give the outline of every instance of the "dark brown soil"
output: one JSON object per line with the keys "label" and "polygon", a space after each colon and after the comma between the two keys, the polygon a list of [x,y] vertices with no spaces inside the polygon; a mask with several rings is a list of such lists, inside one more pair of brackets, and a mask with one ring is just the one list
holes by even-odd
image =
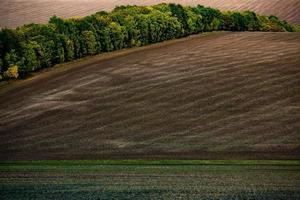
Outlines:
{"label": "dark brown soil", "polygon": [[300,159],[300,33],[227,33],[200,35],[128,54],[107,59],[96,59],[73,64],[78,66],[65,71],[58,69],[35,78],[18,83],[16,88],[13,83],[10,90],[4,88],[0,94],[0,160],[77,159],[124,159],[128,158],[147,159],[159,158],[166,159]]}

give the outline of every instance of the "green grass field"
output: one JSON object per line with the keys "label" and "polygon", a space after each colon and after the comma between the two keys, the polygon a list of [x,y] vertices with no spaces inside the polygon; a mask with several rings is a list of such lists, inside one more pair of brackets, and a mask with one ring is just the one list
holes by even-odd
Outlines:
{"label": "green grass field", "polygon": [[214,161],[188,160],[161,160],[149,161],[145,160],[91,161],[38,161],[0,162],[0,195],[4,200],[28,199],[134,199],[244,199],[300,199],[300,161],[257,161],[246,160],[242,161],[236,160],[232,161],[218,160]]}

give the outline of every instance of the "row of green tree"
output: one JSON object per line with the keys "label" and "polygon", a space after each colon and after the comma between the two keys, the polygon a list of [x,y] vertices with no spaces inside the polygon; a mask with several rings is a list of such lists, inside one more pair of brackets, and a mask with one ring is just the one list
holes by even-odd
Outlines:
{"label": "row of green tree", "polygon": [[82,18],[63,19],[55,16],[51,18],[48,24],[30,24],[14,29],[4,29],[0,31],[0,79],[3,79],[23,77],[33,71],[53,66],[53,65],[81,58],[85,56],[108,52],[124,48],[136,47],[181,37],[202,32],[217,31],[298,31],[298,27],[281,20],[274,16],[260,16],[251,11],[243,12],[221,12],[216,9],[201,6],[193,7],[186,7],[174,4],[160,4],[152,6],[123,6],[117,7],[111,12],[101,12]]}

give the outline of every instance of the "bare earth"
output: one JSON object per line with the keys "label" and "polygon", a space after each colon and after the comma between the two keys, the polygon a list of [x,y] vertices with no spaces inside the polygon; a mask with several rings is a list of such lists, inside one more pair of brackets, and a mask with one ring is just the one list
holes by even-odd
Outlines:
{"label": "bare earth", "polygon": [[90,15],[101,10],[110,10],[119,5],[150,5],[165,2],[171,2],[194,6],[200,4],[218,8],[222,10],[253,10],[260,14],[269,15],[275,15],[290,22],[300,24],[300,0],[222,0],[142,0],[95,0],[0,0],[0,27],[4,27],[13,28],[28,23],[44,23],[48,21],[51,16],[55,15],[68,18],[69,17]]}
{"label": "bare earth", "polygon": [[29,80],[10,90],[0,92],[0,160],[71,159],[136,158],[143,159],[165,158],[190,159],[300,159],[300,33],[234,33],[224,32],[200,35],[128,54],[103,60],[99,59],[90,64],[83,62],[70,70],[52,73],[37,79]]}

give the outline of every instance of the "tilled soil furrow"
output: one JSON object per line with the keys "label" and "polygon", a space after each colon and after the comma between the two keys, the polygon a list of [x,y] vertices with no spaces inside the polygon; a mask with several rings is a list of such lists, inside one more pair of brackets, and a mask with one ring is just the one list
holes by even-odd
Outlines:
{"label": "tilled soil furrow", "polygon": [[130,54],[92,63],[63,72],[46,76],[40,80],[35,80],[1,95],[0,136],[0,159],[63,159],[140,158],[191,158],[195,159],[212,158],[246,158],[299,159],[300,153],[299,120],[300,98],[299,75],[300,33],[249,33],[217,33],[195,36],[185,40],[135,52]]}

